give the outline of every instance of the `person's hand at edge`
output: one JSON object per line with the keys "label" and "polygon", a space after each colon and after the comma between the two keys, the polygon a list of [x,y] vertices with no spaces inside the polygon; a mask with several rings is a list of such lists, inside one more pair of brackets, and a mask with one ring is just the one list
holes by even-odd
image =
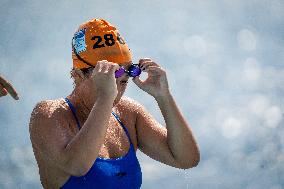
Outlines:
{"label": "person's hand at edge", "polygon": [[19,100],[19,98],[18,94],[14,88],[11,83],[2,77],[0,75],[0,97],[5,96],[9,93],[15,100]]}

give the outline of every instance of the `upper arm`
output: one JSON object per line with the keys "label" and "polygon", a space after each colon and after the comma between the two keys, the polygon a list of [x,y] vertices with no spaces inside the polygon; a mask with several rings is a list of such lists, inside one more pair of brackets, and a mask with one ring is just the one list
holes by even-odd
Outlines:
{"label": "upper arm", "polygon": [[168,165],[175,167],[180,168],[179,164],[176,162],[168,145],[167,140],[167,129],[158,122],[147,110],[144,106],[135,101],[134,101],[133,105],[135,106],[136,112],[136,122],[135,124],[137,132],[138,148],[144,153],[153,159],[154,159]]}
{"label": "upper arm", "polygon": [[48,105],[44,102],[37,104],[32,113],[29,127],[31,143],[32,143],[35,153],[35,154],[39,155],[39,153],[41,157],[46,163],[50,163],[59,167],[60,168],[64,169],[64,164],[68,161],[64,155],[64,151],[66,146],[70,140],[70,135],[63,122],[61,122],[55,117],[56,115],[48,113]]}

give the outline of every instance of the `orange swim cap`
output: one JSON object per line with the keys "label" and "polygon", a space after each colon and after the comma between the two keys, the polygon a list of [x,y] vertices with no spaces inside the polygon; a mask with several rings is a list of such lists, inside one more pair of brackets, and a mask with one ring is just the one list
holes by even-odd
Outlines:
{"label": "orange swim cap", "polygon": [[130,50],[124,40],[120,35],[116,27],[112,25],[108,22],[103,19],[93,19],[84,23],[83,23],[75,33],[72,42],[72,51],[73,67],[78,69],[87,68],[91,67],[96,65],[99,60],[105,60],[119,64],[130,62],[132,58]]}

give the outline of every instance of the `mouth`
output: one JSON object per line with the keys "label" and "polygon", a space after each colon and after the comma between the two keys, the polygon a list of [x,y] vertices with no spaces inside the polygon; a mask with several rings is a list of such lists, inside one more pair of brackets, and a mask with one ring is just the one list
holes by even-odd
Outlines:
{"label": "mouth", "polygon": [[128,82],[128,80],[123,80],[119,82],[121,83],[119,84],[127,84]]}

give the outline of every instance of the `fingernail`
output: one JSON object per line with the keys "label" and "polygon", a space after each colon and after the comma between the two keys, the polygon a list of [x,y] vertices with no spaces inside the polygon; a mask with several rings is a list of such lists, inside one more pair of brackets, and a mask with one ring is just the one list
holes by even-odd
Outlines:
{"label": "fingernail", "polygon": [[4,94],[7,95],[8,93],[8,91],[4,88],[3,87]]}

